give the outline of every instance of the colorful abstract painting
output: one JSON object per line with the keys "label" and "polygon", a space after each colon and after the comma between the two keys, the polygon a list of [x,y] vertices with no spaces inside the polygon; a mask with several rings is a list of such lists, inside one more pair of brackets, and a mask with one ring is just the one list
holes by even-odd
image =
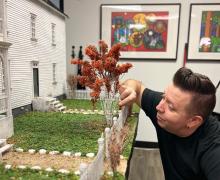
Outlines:
{"label": "colorful abstract painting", "polygon": [[202,11],[202,16],[200,32],[200,39],[199,48],[199,52],[205,52],[220,53],[220,11]]}
{"label": "colorful abstract painting", "polygon": [[155,12],[112,12],[111,17],[112,17],[111,36],[111,45],[120,42],[123,46],[122,51],[132,51],[155,52],[165,52],[167,49],[167,43],[168,25],[169,11],[157,11]]}

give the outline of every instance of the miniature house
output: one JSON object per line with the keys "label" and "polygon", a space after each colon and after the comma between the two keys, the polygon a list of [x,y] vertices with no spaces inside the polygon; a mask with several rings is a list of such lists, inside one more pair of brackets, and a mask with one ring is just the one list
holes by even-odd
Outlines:
{"label": "miniature house", "polygon": [[10,84],[9,68],[8,55],[8,49],[11,44],[7,42],[7,33],[6,9],[5,2],[4,0],[0,0],[0,139],[9,137],[14,134],[13,133],[13,120],[11,107]]}

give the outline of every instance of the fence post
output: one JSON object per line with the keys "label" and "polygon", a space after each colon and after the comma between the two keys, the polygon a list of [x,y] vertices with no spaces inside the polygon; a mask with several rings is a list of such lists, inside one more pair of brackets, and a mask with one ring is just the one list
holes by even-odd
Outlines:
{"label": "fence post", "polygon": [[108,128],[105,128],[105,154],[107,161],[109,158],[109,151],[108,146],[110,135],[110,128],[106,127]]}
{"label": "fence post", "polygon": [[99,154],[101,151],[102,155],[101,153],[102,157],[99,165],[101,170],[100,175],[103,175],[104,173],[104,138],[99,138],[98,141],[98,146],[99,144],[98,150],[98,152]]}
{"label": "fence post", "polygon": [[86,163],[81,163],[79,168],[80,174],[81,178],[82,177],[88,167],[88,164]]}
{"label": "fence post", "polygon": [[117,122],[118,122],[118,118],[113,118],[113,126],[111,127],[116,126]]}
{"label": "fence post", "polygon": [[104,138],[99,138],[98,141],[99,149],[98,147],[99,151],[103,149],[102,148],[104,145]]}

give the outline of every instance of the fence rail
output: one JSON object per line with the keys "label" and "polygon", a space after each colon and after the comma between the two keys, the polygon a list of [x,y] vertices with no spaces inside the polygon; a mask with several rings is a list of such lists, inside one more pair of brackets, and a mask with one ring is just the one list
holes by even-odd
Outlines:
{"label": "fence rail", "polygon": [[[114,128],[117,128],[117,132],[121,133],[120,132],[120,131],[123,127],[128,116],[129,111],[129,107],[125,106],[127,107],[124,107],[119,115],[118,119],[116,120],[111,128],[105,128],[105,138],[99,138],[98,142],[99,146],[99,149],[97,154],[96,157],[92,163],[87,166],[84,165],[86,164],[81,164],[80,172],[81,172],[80,176],[80,180],[100,180],[100,179],[104,172],[104,159],[106,158],[108,162],[109,160],[109,156],[108,143],[111,137],[111,134]],[[120,134],[116,134],[119,136],[120,136]]]}
{"label": "fence rail", "polygon": [[89,90],[77,90],[67,89],[67,98],[70,99],[86,99],[90,100],[91,99],[90,94],[91,91]]}
{"label": "fence rail", "polygon": [[[84,90],[77,90],[67,89],[67,98],[70,99],[85,99],[89,100],[91,99],[90,92],[91,94],[91,90],[88,89]],[[100,97],[101,98],[105,96],[104,92],[101,92]],[[116,97],[117,99],[117,96]]]}

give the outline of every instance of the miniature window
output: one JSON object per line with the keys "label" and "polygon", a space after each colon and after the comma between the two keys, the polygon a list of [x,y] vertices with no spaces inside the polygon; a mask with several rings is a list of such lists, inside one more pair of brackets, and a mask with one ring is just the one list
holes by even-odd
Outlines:
{"label": "miniature window", "polygon": [[52,71],[53,75],[53,84],[54,84],[58,83],[56,81],[56,63],[53,63],[53,73]]}
{"label": "miniature window", "polygon": [[52,36],[52,45],[55,46],[56,45],[55,36],[55,28],[56,26],[53,22],[51,26]]}
{"label": "miniature window", "polygon": [[36,15],[31,13],[31,40],[36,41],[37,40],[36,37]]}

